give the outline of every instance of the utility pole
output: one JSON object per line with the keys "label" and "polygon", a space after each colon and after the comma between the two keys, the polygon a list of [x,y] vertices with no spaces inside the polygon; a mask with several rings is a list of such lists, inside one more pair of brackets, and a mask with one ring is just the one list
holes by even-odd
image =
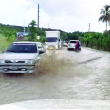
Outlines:
{"label": "utility pole", "polygon": [[83,26],[82,28],[82,33],[83,31]]}
{"label": "utility pole", "polygon": [[89,22],[89,27],[88,32],[90,32],[90,24]]}
{"label": "utility pole", "polygon": [[38,29],[39,27],[39,7],[40,7],[38,3]]}
{"label": "utility pole", "polygon": [[49,27],[49,22],[48,24],[48,29]]}
{"label": "utility pole", "polygon": [[25,33],[25,19],[24,21],[24,35]]}

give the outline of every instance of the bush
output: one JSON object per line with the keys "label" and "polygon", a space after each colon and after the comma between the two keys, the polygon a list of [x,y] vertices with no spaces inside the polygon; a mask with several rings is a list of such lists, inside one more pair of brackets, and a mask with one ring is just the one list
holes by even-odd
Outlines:
{"label": "bush", "polygon": [[5,50],[12,42],[12,40],[7,40],[7,38],[2,35],[0,35],[0,51]]}
{"label": "bush", "polygon": [[86,46],[93,48],[100,49],[102,49],[106,51],[110,51],[110,40],[109,31],[105,31],[102,33],[94,32],[88,33],[84,33],[84,34],[82,38],[82,42],[86,44]]}

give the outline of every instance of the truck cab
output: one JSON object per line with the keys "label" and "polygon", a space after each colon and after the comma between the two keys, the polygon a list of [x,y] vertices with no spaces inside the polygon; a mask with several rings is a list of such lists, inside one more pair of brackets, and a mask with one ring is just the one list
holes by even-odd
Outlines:
{"label": "truck cab", "polygon": [[47,50],[50,49],[58,49],[62,47],[61,43],[62,45],[60,37],[60,31],[46,31],[46,36],[45,40],[46,44],[46,48]]}

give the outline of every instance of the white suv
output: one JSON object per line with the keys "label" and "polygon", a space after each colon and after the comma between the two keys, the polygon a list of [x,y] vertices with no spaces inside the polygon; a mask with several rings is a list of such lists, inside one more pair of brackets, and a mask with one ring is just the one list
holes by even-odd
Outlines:
{"label": "white suv", "polygon": [[30,73],[34,74],[38,69],[38,67],[40,64],[40,56],[38,46],[39,43],[34,42],[30,42],[22,41],[24,42],[20,41],[22,42],[13,42],[4,53],[0,54],[0,73],[20,73],[29,74],[27,73],[31,74]]}
{"label": "white suv", "polygon": [[67,50],[73,49],[74,51],[75,49],[75,43],[78,41],[79,43],[79,50],[81,50],[81,44],[79,40],[71,40],[68,42]]}

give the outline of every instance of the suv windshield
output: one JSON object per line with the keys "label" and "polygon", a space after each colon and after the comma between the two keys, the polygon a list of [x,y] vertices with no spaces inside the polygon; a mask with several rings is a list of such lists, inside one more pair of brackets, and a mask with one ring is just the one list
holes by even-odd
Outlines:
{"label": "suv windshield", "polygon": [[21,53],[37,53],[37,48],[35,43],[13,43],[6,51],[6,52],[10,52]]}
{"label": "suv windshield", "polygon": [[55,37],[48,37],[50,38],[46,38],[46,42],[55,42],[59,40]]}

